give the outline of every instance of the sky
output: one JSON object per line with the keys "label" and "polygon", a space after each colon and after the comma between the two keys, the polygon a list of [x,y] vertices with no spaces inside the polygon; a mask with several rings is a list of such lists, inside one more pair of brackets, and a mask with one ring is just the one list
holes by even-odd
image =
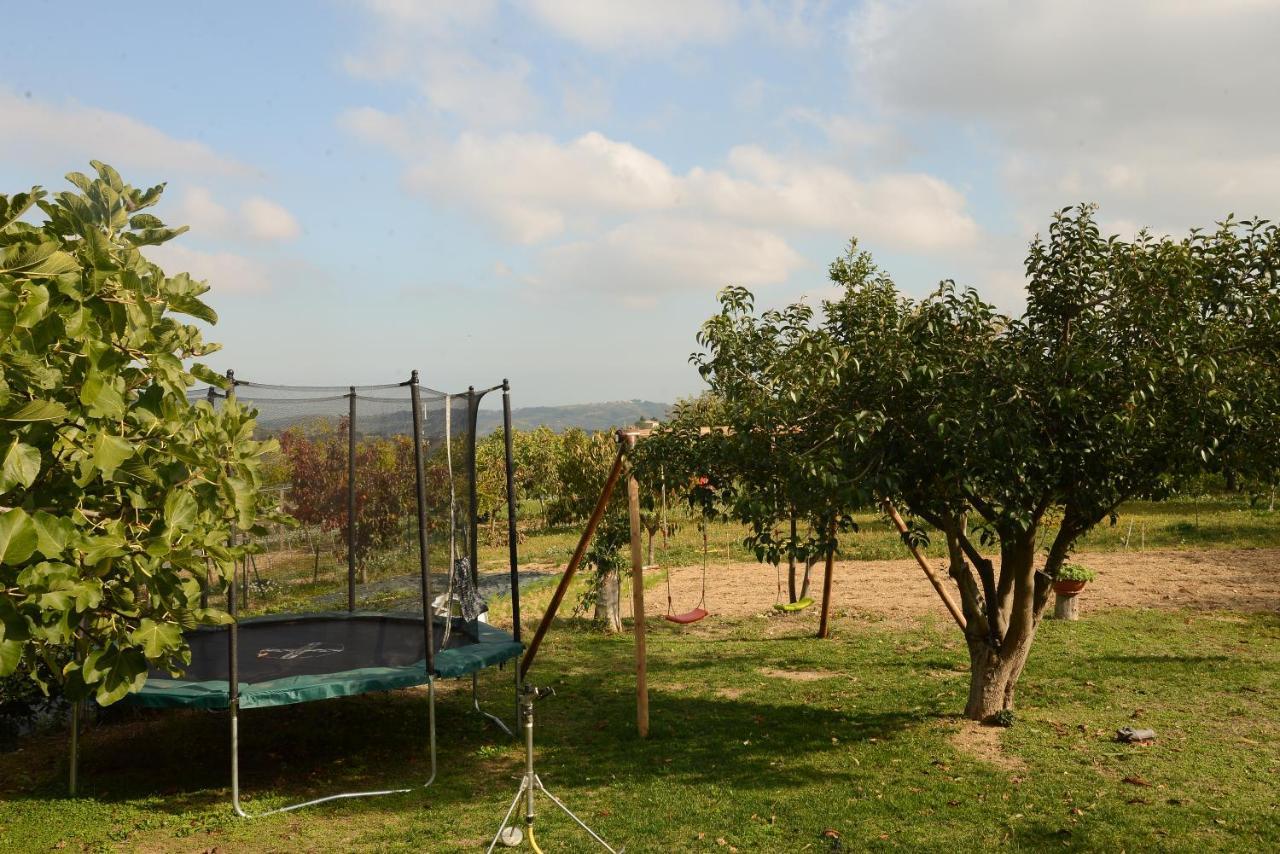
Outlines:
{"label": "sky", "polygon": [[426,385],[453,390],[511,379],[517,406],[638,398],[669,401],[700,389],[688,356],[722,286],[747,285],[765,307],[831,296],[825,269],[854,236],[912,296],[952,277],[1012,312],[1022,303],[1025,245],[1059,207],[1095,201],[1104,228],[1129,237],[1141,226],[1175,234],[1225,217],[1280,214],[1280,117],[1273,88],[1280,77],[1280,2],[1164,0],[813,2],[805,0],[510,0],[317,0],[313,2],[128,3],[123,6],[31,0],[6,8],[0,66],[0,192],[67,188],[62,176],[104,159],[136,186],[168,182],[158,215],[191,231],[151,254],[166,270],[207,278],[220,322],[208,335],[225,346],[210,364],[264,382],[337,385],[398,381],[417,367]]}

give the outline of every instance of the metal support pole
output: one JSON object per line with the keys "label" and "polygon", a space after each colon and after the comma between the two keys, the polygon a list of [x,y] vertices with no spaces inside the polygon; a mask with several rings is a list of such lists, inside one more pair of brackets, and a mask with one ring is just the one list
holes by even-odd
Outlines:
{"label": "metal support pole", "polygon": [[[527,687],[521,693],[520,714],[525,744],[525,770],[515,796],[485,854],[491,854],[499,843],[510,846],[517,845],[527,837],[533,850],[540,851],[534,839],[533,829],[535,816],[535,794],[540,792],[583,830],[599,845],[612,854],[620,854],[545,787],[534,768],[533,705],[535,700],[553,693],[551,689],[535,689]],[[508,825],[517,808],[523,800],[525,806],[524,829]]]}
{"label": "metal support pole", "polygon": [[78,790],[79,733],[82,701],[72,701],[70,712],[70,733],[69,778],[68,788],[69,796],[73,798],[77,796]]}
{"label": "metal support pole", "polygon": [[[503,421],[505,452],[505,467],[508,513],[508,545],[513,638],[517,643],[521,642],[522,634],[520,604],[520,587],[518,561],[517,493],[515,486],[514,437],[509,382],[505,377],[502,384]],[[513,668],[517,721],[519,714],[519,700],[521,681],[521,672],[518,664]]]}
{"label": "metal support pole", "polygon": [[431,609],[431,587],[429,567],[423,438],[422,413],[418,370],[413,370],[409,386],[413,410],[412,417],[414,436],[414,450],[419,560],[425,641],[425,666],[428,677],[433,673],[434,665],[433,634],[433,617]]}
{"label": "metal support pole", "polygon": [[518,644],[521,640],[520,601],[518,557],[517,504],[518,498],[515,487],[515,472],[512,417],[509,382],[505,378],[502,385],[503,401],[503,416],[505,447],[505,467],[508,513],[508,544],[513,632],[513,638]]}
{"label": "metal support pole", "polygon": [[233,808],[237,815],[247,817],[239,803],[239,739],[238,724],[239,702],[238,671],[238,626],[236,598],[234,594],[237,562],[233,561],[232,594],[230,602],[229,614],[231,618],[228,634],[228,703],[230,734],[231,788]]}
{"label": "metal support pole", "polygon": [[467,416],[468,436],[467,459],[469,482],[470,526],[470,565],[473,583],[478,587],[479,583],[478,570],[478,520],[476,470],[476,421],[477,399],[474,386],[469,386],[467,394]]}
{"label": "metal support pole", "polygon": [[347,492],[348,562],[348,611],[352,613],[355,609],[356,549],[357,545],[356,490],[356,433],[357,399],[355,386],[349,386],[348,446],[348,488]]}

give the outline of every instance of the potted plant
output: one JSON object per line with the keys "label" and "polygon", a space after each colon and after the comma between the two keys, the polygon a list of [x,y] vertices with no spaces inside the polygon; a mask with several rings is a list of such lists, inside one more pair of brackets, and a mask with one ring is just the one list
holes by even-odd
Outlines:
{"label": "potted plant", "polygon": [[1052,588],[1054,592],[1062,596],[1073,596],[1082,590],[1087,582],[1094,580],[1096,576],[1095,572],[1080,564],[1068,563],[1062,565],[1053,581]]}

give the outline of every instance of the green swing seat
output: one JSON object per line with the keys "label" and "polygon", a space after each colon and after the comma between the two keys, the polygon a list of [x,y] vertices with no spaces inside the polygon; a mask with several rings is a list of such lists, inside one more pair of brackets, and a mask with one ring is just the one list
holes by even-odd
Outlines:
{"label": "green swing seat", "polygon": [[815,601],[810,597],[805,597],[793,603],[777,603],[773,606],[777,611],[788,613],[795,613],[806,609],[812,605]]}

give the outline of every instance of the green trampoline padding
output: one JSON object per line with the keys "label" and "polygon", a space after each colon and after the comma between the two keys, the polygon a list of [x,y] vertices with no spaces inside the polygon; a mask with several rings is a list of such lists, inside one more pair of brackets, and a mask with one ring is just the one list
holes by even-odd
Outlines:
{"label": "green trampoline padding", "polygon": [[[239,708],[263,708],[422,685],[432,679],[461,677],[521,656],[523,648],[509,633],[483,623],[454,625],[442,650],[443,623],[436,621],[434,671],[429,677],[424,668],[425,635],[421,618],[356,612],[256,618],[239,622]],[[127,699],[133,705],[152,708],[228,709],[229,703],[227,672],[229,629],[222,627],[190,632],[192,660],[183,678],[174,679],[163,673],[151,673],[142,689]]]}

